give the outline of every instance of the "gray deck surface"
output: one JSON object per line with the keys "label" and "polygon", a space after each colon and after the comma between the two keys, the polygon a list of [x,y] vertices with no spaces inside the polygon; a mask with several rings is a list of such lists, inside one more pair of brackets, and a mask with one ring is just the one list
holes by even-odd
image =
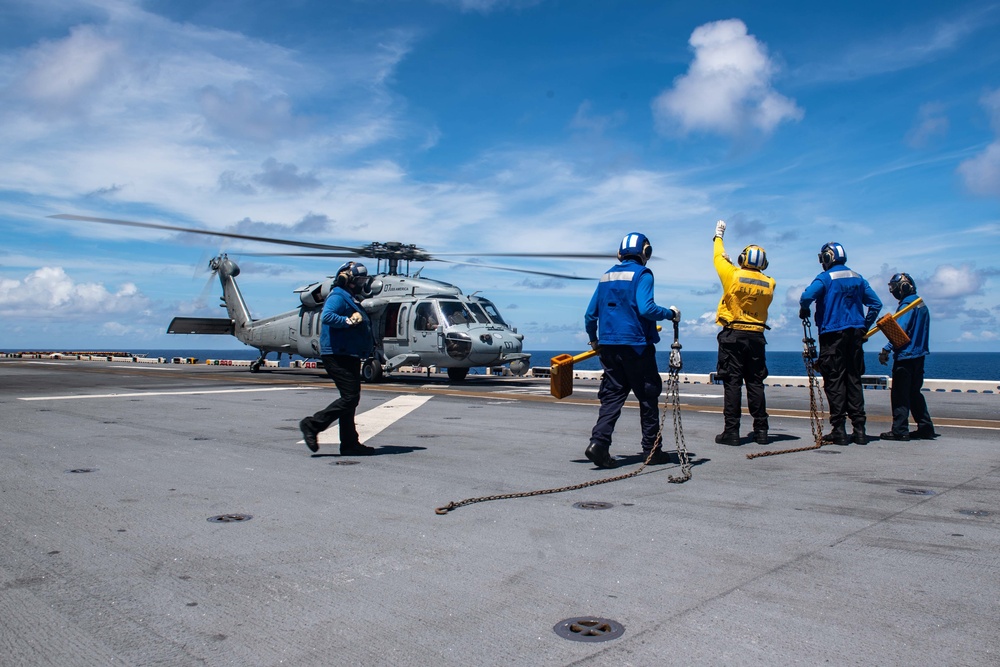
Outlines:
{"label": "gray deck surface", "polygon": [[[558,487],[627,472],[639,466],[636,456],[616,471],[597,470],[582,457],[596,414],[596,383],[579,381],[571,399],[549,401],[546,382],[472,377],[462,390],[416,377],[364,389],[359,418],[378,454],[348,466],[328,442],[313,456],[302,443],[296,421],[333,400],[332,385],[314,370],[250,374],[245,369],[19,360],[0,360],[0,662],[5,665],[1000,665],[1000,459],[998,395],[928,394],[941,437],[933,442],[879,442],[747,460],[758,444],[734,448],[713,444],[721,425],[721,386],[682,385],[684,432],[695,462],[691,482],[668,484],[676,466],[651,466],[639,477],[565,493],[473,504],[441,516],[434,509],[463,498]],[[768,397],[777,449],[810,445],[805,389],[771,388]],[[606,642],[570,641],[552,631],[561,620],[586,616],[612,619],[625,627],[623,636]],[[630,406],[620,419],[612,454],[633,455],[638,449],[638,413]],[[888,391],[868,391],[869,433],[887,429]],[[218,524],[208,518],[233,512],[253,515],[249,521]],[[577,509],[580,501],[612,503],[610,510]]]}

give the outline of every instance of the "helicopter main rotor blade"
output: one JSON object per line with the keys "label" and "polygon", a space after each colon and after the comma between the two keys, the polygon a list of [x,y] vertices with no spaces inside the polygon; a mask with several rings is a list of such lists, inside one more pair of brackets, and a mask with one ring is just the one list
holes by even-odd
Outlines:
{"label": "helicopter main rotor blade", "polygon": [[614,259],[614,255],[606,253],[569,252],[565,253],[555,252],[536,253],[519,252],[469,252],[465,253],[434,253],[434,257],[462,256],[493,257],[530,258],[558,258],[581,259]]}
{"label": "helicopter main rotor blade", "polygon": [[508,267],[484,264],[473,262],[463,262],[451,260],[437,259],[436,258],[431,261],[438,261],[444,263],[469,266],[514,272],[538,275],[557,278],[575,280],[586,280],[591,281],[596,279],[592,277],[584,277],[558,273]]}
{"label": "helicopter main rotor blade", "polygon": [[334,258],[357,257],[358,253],[352,251],[348,252],[332,252],[304,253],[284,252],[268,253],[246,252],[237,253],[242,256],[265,257],[300,257],[323,258]]}
{"label": "helicopter main rotor blade", "polygon": [[171,231],[237,239],[321,250],[339,251],[351,253],[347,256],[366,256],[364,247],[357,248],[283,239],[256,236],[159,224],[67,214],[47,216],[56,219],[102,223],[123,226]]}

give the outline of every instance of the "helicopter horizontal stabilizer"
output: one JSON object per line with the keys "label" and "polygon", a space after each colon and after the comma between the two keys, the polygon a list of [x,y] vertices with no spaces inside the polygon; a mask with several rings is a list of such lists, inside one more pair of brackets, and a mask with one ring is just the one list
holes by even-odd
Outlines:
{"label": "helicopter horizontal stabilizer", "polygon": [[167,333],[174,334],[200,334],[223,335],[234,335],[234,325],[231,319],[223,318],[175,317],[168,326]]}

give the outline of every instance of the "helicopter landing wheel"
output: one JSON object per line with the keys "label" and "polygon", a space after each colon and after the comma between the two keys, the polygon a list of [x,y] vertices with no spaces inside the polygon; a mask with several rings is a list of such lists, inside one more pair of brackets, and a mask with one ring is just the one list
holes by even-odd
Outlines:
{"label": "helicopter landing wheel", "polygon": [[260,371],[261,365],[260,361],[255,361],[250,364],[250,370],[252,373],[256,373]]}
{"label": "helicopter landing wheel", "polygon": [[368,359],[363,362],[361,368],[361,373],[363,381],[367,383],[374,383],[380,381],[383,375],[383,371],[380,363],[375,359]]}
{"label": "helicopter landing wheel", "polygon": [[448,368],[447,370],[448,376],[450,381],[455,382],[461,382],[465,380],[467,376],[469,368]]}

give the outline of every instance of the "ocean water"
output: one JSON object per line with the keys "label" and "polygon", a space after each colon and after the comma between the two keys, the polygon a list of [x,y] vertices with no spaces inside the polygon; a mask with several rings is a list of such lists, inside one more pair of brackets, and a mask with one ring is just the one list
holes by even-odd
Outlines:
{"label": "ocean water", "polygon": [[[925,378],[930,379],[974,380],[1000,381],[1000,353],[965,353],[944,352],[929,354],[925,361]],[[767,351],[767,366],[771,376],[805,376],[806,372],[801,352]],[[681,349],[683,372],[695,374],[707,374],[716,371],[717,351],[686,351]],[[878,362],[878,351],[865,353],[866,373],[870,375],[891,375],[891,358],[888,365],[884,366]],[[532,353],[532,366],[546,365],[550,358],[563,352],[540,351]],[[669,352],[658,348],[656,361],[662,373],[668,368]],[[595,356],[574,366],[581,370],[600,370],[600,364]]]}
{"label": "ocean water", "polygon": [[[932,352],[925,361],[925,377],[931,379],[1000,381],[1000,353]],[[193,357],[202,362],[208,359],[255,359],[260,355],[255,349],[248,347],[231,349],[137,349],[121,350],[150,357]],[[801,352],[769,351],[766,356],[770,376],[802,376],[806,374]],[[682,349],[683,372],[694,374],[707,374],[715,371],[717,356],[716,351],[686,351]],[[584,350],[526,350],[532,354],[532,366],[549,366],[551,358],[564,353],[578,354]],[[866,373],[872,375],[891,375],[891,364],[885,367],[878,363],[877,352],[866,352]],[[662,373],[668,369],[669,349],[661,344],[657,353],[657,363]],[[600,370],[599,360],[595,357],[579,363],[575,367],[581,370]],[[287,366],[289,360],[287,355],[282,355],[281,366]],[[0,350],[8,353],[22,350]],[[272,354],[268,357],[273,360],[276,356]]]}

